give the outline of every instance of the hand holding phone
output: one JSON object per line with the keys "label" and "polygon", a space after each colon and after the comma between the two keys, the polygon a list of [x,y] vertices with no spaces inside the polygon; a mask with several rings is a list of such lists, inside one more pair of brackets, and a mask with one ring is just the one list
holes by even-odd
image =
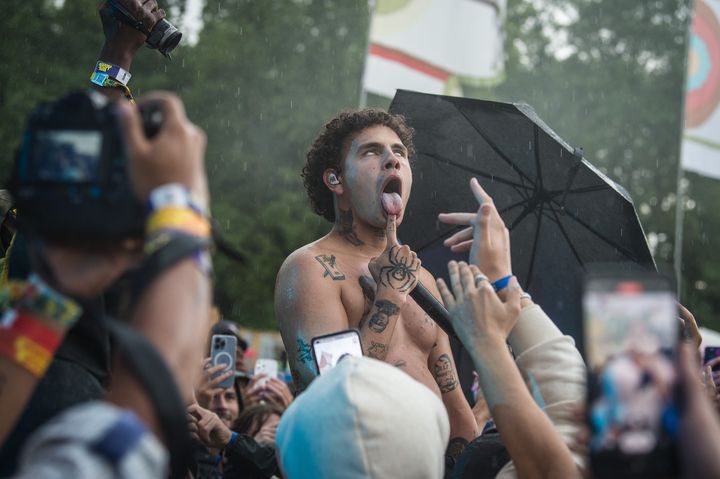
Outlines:
{"label": "hand holding phone", "polygon": [[[235,370],[235,363],[237,343],[237,338],[232,335],[213,335],[211,339],[211,366],[217,366],[223,364],[227,366],[220,371],[216,375]],[[231,375],[216,386],[219,388],[226,389],[232,387],[234,383],[234,375]]]}
{"label": "hand holding phone", "polygon": [[259,379],[256,383],[256,387],[261,388],[265,387],[270,378],[277,378],[278,372],[278,363],[276,359],[271,359],[261,358],[256,361],[254,372],[255,375],[263,374],[266,376]]}

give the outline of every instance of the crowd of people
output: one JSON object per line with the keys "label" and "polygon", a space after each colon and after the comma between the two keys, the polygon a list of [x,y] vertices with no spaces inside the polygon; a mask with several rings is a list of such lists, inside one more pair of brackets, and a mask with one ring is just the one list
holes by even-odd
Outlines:
{"label": "crowd of people", "polygon": [[[0,476],[21,478],[60,477],[296,478],[593,477],[589,450],[592,421],[623,414],[618,402],[587,414],[588,369],[572,338],[563,334],[513,276],[509,233],[492,199],[474,178],[468,186],[478,203],[477,211],[441,213],[438,220],[461,228],[444,242],[454,253],[467,253],[467,260],[448,263],[449,282],[433,278],[409,246],[398,243],[396,228],[403,220],[412,188],[413,131],[404,118],[376,108],[342,112],[326,123],[309,148],[302,176],[312,209],[333,224],[328,234],[290,254],[278,272],[274,306],[292,378],[251,372],[246,343],[236,323],[222,319],[212,323],[210,195],[204,165],[206,135],[186,117],[182,102],[173,93],[152,93],[128,102],[129,88],[110,83],[92,85],[95,91],[116,105],[128,159],[128,174],[136,200],[148,206],[143,237],[66,243],[47,240],[15,226],[23,211],[14,210],[11,198],[0,194],[5,215],[0,234],[4,254],[0,290],[3,311],[0,332]],[[666,416],[661,424],[676,435],[677,463],[654,477],[720,477],[720,374],[712,369],[720,359],[703,366],[698,359],[700,338],[694,316],[681,306],[677,354],[662,363],[664,378],[677,374],[677,391],[663,390],[664,396],[677,398],[680,416]],[[126,74],[152,26],[166,15],[154,0],[122,0],[124,7],[140,21],[140,29],[114,17],[105,2],[99,7],[106,40],[98,61]],[[476,381],[472,398],[463,390],[448,336],[408,295],[420,282],[445,305],[458,338],[472,359]],[[365,357],[347,356],[321,377],[312,351],[312,338],[350,329],[357,329]],[[234,367],[212,362],[210,342],[215,335],[235,337]],[[138,106],[159,105],[164,120],[156,136],[146,137]],[[632,390],[655,384],[656,360],[626,382]],[[143,275],[132,301],[123,301],[118,286],[131,271]],[[631,460],[611,472],[618,477],[643,477]],[[620,376],[628,370],[614,358],[612,373]]]}

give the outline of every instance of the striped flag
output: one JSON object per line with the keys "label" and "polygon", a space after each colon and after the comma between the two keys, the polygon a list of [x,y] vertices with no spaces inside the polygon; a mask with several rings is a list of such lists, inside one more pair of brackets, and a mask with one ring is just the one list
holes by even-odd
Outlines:
{"label": "striped flag", "polygon": [[695,0],[694,11],[689,43],[685,107],[685,122],[682,149],[682,164],[684,169],[708,176],[720,179],[720,0]]}
{"label": "striped flag", "polygon": [[481,84],[496,83],[502,78],[503,66],[501,24],[506,0],[377,0],[371,21],[369,46],[363,81],[365,91],[389,98],[393,97],[397,88],[437,94],[462,94],[461,83]]}

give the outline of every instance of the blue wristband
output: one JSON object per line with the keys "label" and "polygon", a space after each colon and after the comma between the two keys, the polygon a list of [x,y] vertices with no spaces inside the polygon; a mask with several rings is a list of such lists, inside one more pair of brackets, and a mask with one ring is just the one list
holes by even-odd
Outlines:
{"label": "blue wristband", "polygon": [[232,432],[231,434],[231,438],[227,445],[225,446],[226,448],[229,447],[234,444],[237,440],[238,435],[236,432]]}
{"label": "blue wristband", "polygon": [[512,275],[508,275],[492,283],[491,284],[496,293],[507,287],[512,277]]}

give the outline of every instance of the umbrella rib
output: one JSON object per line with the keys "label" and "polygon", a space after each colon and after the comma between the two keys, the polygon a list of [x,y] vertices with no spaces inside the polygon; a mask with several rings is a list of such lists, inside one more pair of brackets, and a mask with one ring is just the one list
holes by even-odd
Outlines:
{"label": "umbrella rib", "polygon": [[534,144],[534,153],[536,165],[536,180],[539,185],[539,189],[542,190],[543,188],[542,172],[541,165],[540,157],[538,132],[538,128],[537,124],[534,124],[533,134]]}
{"label": "umbrella rib", "polygon": [[454,105],[458,112],[473,126],[475,130],[486,142],[493,150],[497,154],[519,175],[525,178],[532,183],[532,180],[519,168],[501,151],[497,145],[488,138],[468,115],[458,107]]}
{"label": "umbrella rib", "polygon": [[528,189],[532,188],[512,181],[489,174],[476,169],[448,159],[442,158],[432,154],[424,153],[424,155],[428,156],[434,159],[439,162],[444,162],[454,166],[458,168],[469,172],[482,177],[508,185],[519,188]]}
{"label": "umbrella rib", "polygon": [[534,267],[536,255],[537,248],[539,240],[539,235],[541,222],[540,220],[543,213],[544,203],[541,203],[537,223],[535,234],[533,241],[530,264],[527,275],[527,279],[525,287],[529,289],[532,279],[532,274]]}
{"label": "umbrella rib", "polygon": [[519,201],[506,207],[501,210],[497,212],[502,215],[503,214],[510,210],[519,206],[530,202],[533,198],[531,196],[530,198],[526,198]]}
{"label": "umbrella rib", "polygon": [[[596,186],[591,186],[575,189],[568,190],[567,193],[568,194],[587,193],[599,191],[604,191],[608,189],[608,185],[594,185]],[[563,191],[558,191],[554,193],[559,194]]]}
{"label": "umbrella rib", "polygon": [[584,271],[584,265],[581,259],[579,254],[570,239],[563,225],[560,220],[556,211],[550,204],[549,208],[552,213],[556,223],[573,254],[576,259],[583,269]]}
{"label": "umbrella rib", "polygon": [[564,213],[584,227],[590,232],[596,236],[610,246],[618,250],[629,259],[633,261],[637,260],[634,255],[623,247],[618,245],[614,243],[604,235],[596,230],[591,226],[579,218],[574,214],[566,209]]}

